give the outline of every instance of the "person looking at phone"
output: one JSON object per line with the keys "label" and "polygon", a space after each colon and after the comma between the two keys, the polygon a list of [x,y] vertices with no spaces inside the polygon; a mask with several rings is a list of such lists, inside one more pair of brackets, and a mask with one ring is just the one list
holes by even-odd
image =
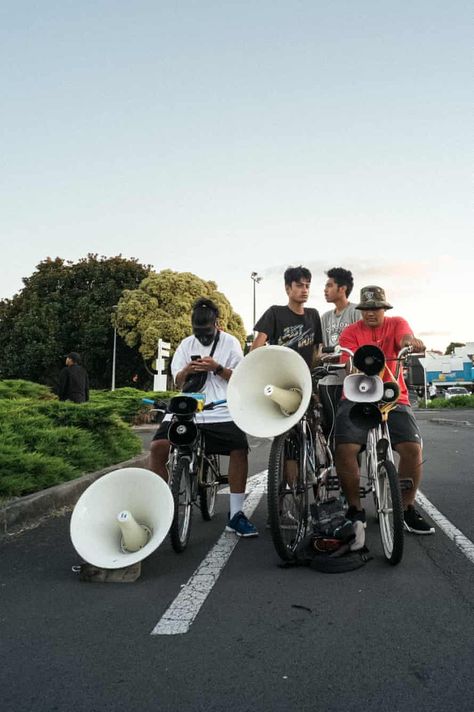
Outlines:
{"label": "person looking at phone", "polygon": [[[191,320],[193,333],[181,341],[171,361],[171,371],[176,384],[184,393],[204,393],[207,403],[226,400],[228,382],[234,369],[243,357],[243,351],[236,337],[219,329],[217,323],[219,314],[217,305],[211,299],[199,298],[193,305]],[[248,443],[246,435],[232,420],[228,407],[225,403],[213,409],[195,414],[197,425],[205,433],[205,449],[208,454],[229,455],[230,514],[226,529],[242,537],[253,537],[259,535],[256,529],[243,512],[248,471]],[[167,436],[171,416],[166,416],[152,439],[150,451],[150,469],[168,482],[167,462],[169,455],[170,443]]]}

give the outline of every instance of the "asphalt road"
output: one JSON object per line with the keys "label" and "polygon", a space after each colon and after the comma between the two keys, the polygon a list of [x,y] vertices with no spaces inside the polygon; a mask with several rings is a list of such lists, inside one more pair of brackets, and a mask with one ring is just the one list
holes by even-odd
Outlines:
{"label": "asphalt road", "polygon": [[[185,635],[149,635],[223,531],[227,509],[227,495],[221,494],[215,519],[207,524],[195,516],[190,546],[184,554],[176,555],[167,541],[143,564],[142,577],[134,584],[82,584],[70,568],[79,561],[68,537],[69,515],[52,518],[37,528],[6,540],[0,545],[0,687],[2,712],[144,712],[253,711],[258,712],[317,711],[466,712],[473,709],[473,662],[474,565],[439,528],[433,537],[408,536],[403,562],[393,569],[384,562],[374,520],[368,521],[367,542],[373,558],[363,569],[331,576],[306,569],[280,569],[266,526],[266,504],[263,496],[253,518],[261,537],[239,542],[190,629]],[[462,425],[442,425],[420,418],[425,445],[426,475],[421,489],[432,504],[470,540],[474,542],[472,428]],[[268,449],[263,443],[251,455],[251,474],[265,470]]]}

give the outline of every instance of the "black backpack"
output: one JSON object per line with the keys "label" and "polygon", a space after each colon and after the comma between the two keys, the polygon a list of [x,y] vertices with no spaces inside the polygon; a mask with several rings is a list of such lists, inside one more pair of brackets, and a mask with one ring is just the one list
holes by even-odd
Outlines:
{"label": "black backpack", "polygon": [[345,518],[343,504],[340,498],[331,498],[325,502],[311,505],[312,525],[312,532],[301,541],[296,550],[294,564],[307,566],[321,572],[330,573],[340,573],[355,570],[366,564],[371,558],[368,554],[368,550],[365,546],[357,551],[351,551],[351,546],[355,541],[357,532],[356,527],[363,524],[355,523]]}

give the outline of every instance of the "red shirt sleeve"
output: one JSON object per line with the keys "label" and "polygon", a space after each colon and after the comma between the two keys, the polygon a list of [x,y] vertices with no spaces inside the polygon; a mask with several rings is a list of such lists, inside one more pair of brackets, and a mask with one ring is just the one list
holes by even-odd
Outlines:
{"label": "red shirt sleeve", "polygon": [[[342,347],[347,348],[354,352],[357,350],[358,346],[357,336],[358,330],[358,322],[356,322],[348,326],[341,332],[339,339],[339,345]],[[345,364],[348,360],[349,356],[343,352],[340,357],[340,362]]]}
{"label": "red shirt sleeve", "polygon": [[413,332],[407,321],[401,317],[395,317],[394,320],[396,319],[394,334],[394,339],[397,349],[400,350],[401,346],[401,342],[403,337],[409,334],[413,334]]}

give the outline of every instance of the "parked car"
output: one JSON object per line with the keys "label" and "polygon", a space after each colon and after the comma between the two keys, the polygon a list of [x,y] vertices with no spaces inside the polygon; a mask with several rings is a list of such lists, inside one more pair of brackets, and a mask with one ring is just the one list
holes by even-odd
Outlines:
{"label": "parked car", "polygon": [[470,395],[469,391],[465,387],[459,386],[453,386],[447,388],[444,395],[445,399],[449,399],[458,396],[465,396]]}

